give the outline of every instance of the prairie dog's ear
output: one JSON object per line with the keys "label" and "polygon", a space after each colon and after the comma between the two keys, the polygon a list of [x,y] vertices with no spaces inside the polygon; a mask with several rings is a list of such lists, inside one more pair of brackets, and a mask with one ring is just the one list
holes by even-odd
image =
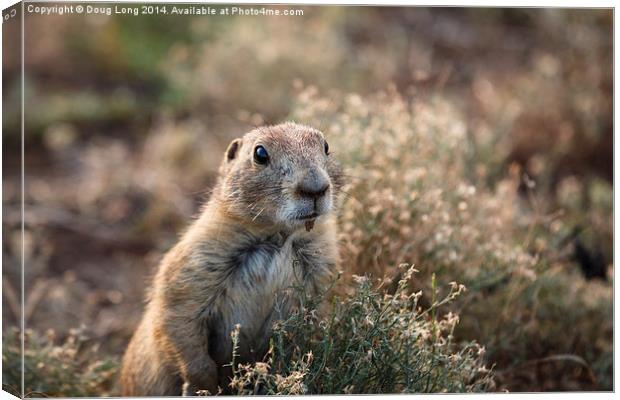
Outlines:
{"label": "prairie dog's ear", "polygon": [[238,138],[232,141],[229,145],[226,151],[225,156],[225,160],[226,162],[230,162],[235,159],[238,153],[238,151],[242,144],[242,139]]}

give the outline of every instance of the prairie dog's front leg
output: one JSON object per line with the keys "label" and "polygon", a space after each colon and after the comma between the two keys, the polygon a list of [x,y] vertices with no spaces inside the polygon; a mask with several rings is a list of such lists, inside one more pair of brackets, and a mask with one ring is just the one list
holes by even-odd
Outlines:
{"label": "prairie dog's front leg", "polygon": [[208,354],[205,354],[201,357],[194,356],[191,362],[187,364],[187,368],[183,377],[184,381],[182,392],[182,396],[195,396],[199,390],[208,390],[210,395],[214,395],[218,393],[218,384],[217,365]]}
{"label": "prairie dog's front leg", "polygon": [[189,319],[175,316],[167,319],[164,331],[166,340],[164,344],[165,352],[169,353],[173,362],[177,365],[184,383],[182,389],[182,396],[195,396],[198,390],[206,390],[215,395],[218,391],[218,374],[217,365],[208,353],[208,333],[204,327],[200,327],[199,319]]}

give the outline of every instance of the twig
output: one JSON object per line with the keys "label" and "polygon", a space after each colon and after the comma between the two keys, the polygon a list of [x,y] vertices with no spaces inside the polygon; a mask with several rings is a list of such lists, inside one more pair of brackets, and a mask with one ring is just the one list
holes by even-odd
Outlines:
{"label": "twig", "polygon": [[18,298],[17,294],[8,279],[2,278],[2,284],[3,294],[9,306],[9,308],[14,316],[16,321],[21,321],[21,309],[20,302]]}
{"label": "twig", "polygon": [[596,383],[596,379],[592,370],[588,363],[581,357],[573,354],[557,354],[538,359],[530,360],[519,364],[511,368],[506,369],[502,371],[497,371],[498,373],[503,374],[508,373],[521,368],[524,367],[546,363],[557,362],[569,362],[577,364],[584,368],[587,373],[591,383]]}
{"label": "twig", "polygon": [[43,297],[44,297],[45,291],[49,285],[49,280],[44,280],[38,279],[35,283],[33,288],[30,293],[27,297],[25,302],[24,311],[24,320],[26,324],[30,318]]}

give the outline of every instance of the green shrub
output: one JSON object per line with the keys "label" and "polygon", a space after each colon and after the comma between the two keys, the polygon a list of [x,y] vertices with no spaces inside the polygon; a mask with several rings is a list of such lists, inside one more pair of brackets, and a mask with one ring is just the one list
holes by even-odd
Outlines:
{"label": "green shrub", "polygon": [[[459,317],[451,313],[438,317],[438,311],[464,291],[464,287],[455,283],[450,284],[449,293],[442,299],[433,297],[432,305],[425,309],[419,306],[420,292],[411,293],[407,284],[415,270],[402,264],[403,277],[392,295],[373,288],[368,278],[358,276],[354,294],[343,298],[333,297],[330,309],[323,318],[318,316],[321,298],[306,298],[300,289],[302,308],[287,318],[276,323],[267,362],[239,365],[233,360],[234,377],[231,384],[235,394],[352,394],[464,392],[484,391],[494,388],[491,371],[484,364],[484,348],[473,342],[458,345],[454,342],[453,333]],[[238,344],[238,336],[233,332],[233,343]]]}

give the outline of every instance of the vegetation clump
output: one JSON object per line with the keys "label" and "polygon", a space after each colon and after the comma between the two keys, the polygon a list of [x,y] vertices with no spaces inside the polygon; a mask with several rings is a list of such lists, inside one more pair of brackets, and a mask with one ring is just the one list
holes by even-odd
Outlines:
{"label": "vegetation clump", "polygon": [[[366,277],[356,276],[353,295],[342,298],[334,297],[324,317],[320,317],[320,299],[305,298],[301,290],[302,307],[288,318],[275,324],[269,352],[264,362],[241,365],[232,364],[234,373],[231,388],[235,394],[351,394],[473,392],[491,390],[494,386],[492,375],[484,360],[484,348],[475,342],[455,343],[453,332],[459,320],[458,316],[450,312],[440,315],[443,307],[459,296],[465,289],[463,285],[451,283],[448,294],[441,298],[435,298],[438,289],[434,288],[433,301],[430,307],[422,308],[419,304],[422,292],[412,292],[409,283],[415,270],[404,263],[401,267],[403,275],[393,293],[387,293],[382,288],[374,289],[371,281]],[[238,343],[238,335],[233,331],[233,343]]]}
{"label": "vegetation clump", "polygon": [[[27,329],[24,335],[23,369],[24,375],[24,390],[23,397],[90,397],[109,396],[114,386],[118,362],[114,357],[107,357],[99,354],[96,347],[90,343],[82,330],[72,329],[64,341],[59,344],[54,332],[50,330],[44,335],[38,334],[34,331]],[[2,373],[3,389],[21,398],[22,364],[21,336],[18,330],[3,333],[3,364]]]}

